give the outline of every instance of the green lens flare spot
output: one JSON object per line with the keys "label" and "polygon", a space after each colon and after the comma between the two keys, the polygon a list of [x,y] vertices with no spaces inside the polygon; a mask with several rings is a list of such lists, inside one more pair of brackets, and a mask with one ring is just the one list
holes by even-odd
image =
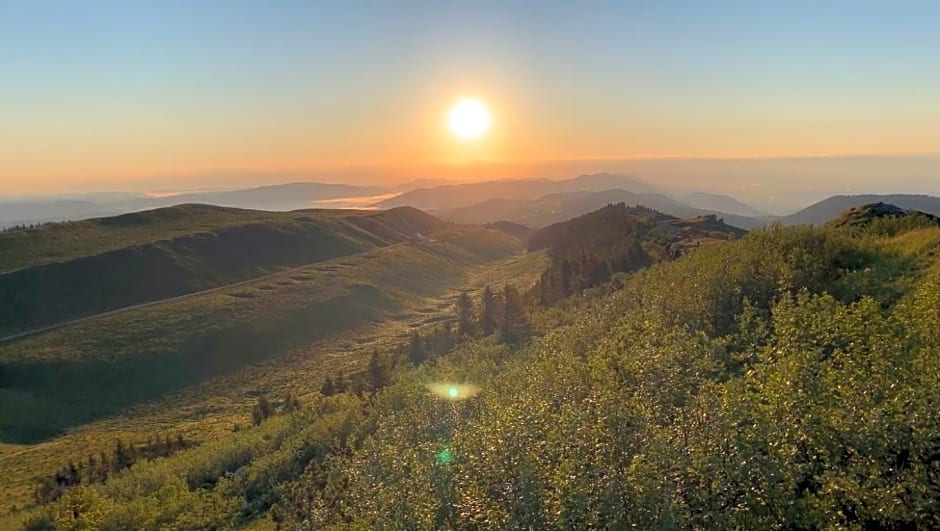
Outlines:
{"label": "green lens flare spot", "polygon": [[436,458],[437,464],[442,465],[447,465],[451,463],[454,458],[452,453],[449,449],[445,448],[438,452]]}
{"label": "green lens flare spot", "polygon": [[448,391],[448,396],[451,398],[457,398],[457,397],[459,393],[458,389],[455,387],[450,387]]}

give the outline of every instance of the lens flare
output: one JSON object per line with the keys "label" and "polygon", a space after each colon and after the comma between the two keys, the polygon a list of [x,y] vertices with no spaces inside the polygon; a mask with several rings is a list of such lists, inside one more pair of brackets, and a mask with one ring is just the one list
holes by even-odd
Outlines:
{"label": "lens flare", "polygon": [[481,391],[481,387],[471,384],[459,384],[442,382],[427,384],[427,389],[434,395],[440,398],[452,401],[466,400],[475,396]]}
{"label": "lens flare", "polygon": [[442,465],[448,465],[453,461],[454,457],[452,452],[447,448],[443,448],[437,453],[436,460],[437,464]]}

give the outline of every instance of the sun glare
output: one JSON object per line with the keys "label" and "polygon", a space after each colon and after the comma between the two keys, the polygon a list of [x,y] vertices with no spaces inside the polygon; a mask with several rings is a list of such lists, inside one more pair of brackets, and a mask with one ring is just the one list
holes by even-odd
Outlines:
{"label": "sun glare", "polygon": [[449,125],[454,134],[458,137],[462,139],[470,140],[479,138],[485,134],[489,128],[491,123],[491,116],[489,110],[479,101],[475,99],[462,99],[451,108],[448,118]]}

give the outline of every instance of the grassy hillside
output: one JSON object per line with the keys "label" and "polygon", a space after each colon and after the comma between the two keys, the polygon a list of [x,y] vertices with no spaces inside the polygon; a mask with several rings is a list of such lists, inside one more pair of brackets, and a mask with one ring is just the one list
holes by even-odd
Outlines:
{"label": "grassy hillside", "polygon": [[435,234],[436,242],[382,248],[207,294],[92,320],[0,346],[0,392],[13,407],[0,412],[0,439],[15,442],[34,442],[76,425],[272,356],[332,332],[382,320],[414,299],[460,283],[465,268],[478,262],[506,257],[520,245],[502,232],[479,230],[473,232],[454,230]]}
{"label": "grassy hillside", "polygon": [[285,213],[260,212],[199,205],[181,206],[0,234],[0,335],[5,335],[154,300],[158,300],[257,277],[277,271],[406,241],[415,232],[427,233],[445,226],[442,222],[417,210],[407,208],[381,212],[355,211],[300,211]]}
{"label": "grassy hillside", "polygon": [[455,290],[508,279],[531,282],[544,265],[536,256],[518,263],[512,255],[521,249],[520,241],[497,230],[449,228],[431,233],[433,241],[395,245],[324,262],[238,286],[75,324],[0,346],[0,467],[7,472],[0,489],[4,497],[21,506],[29,502],[35,475],[50,474],[73,455],[111,450],[117,436],[139,441],[164,430],[180,431],[196,442],[231,429],[233,422],[245,423],[250,404],[259,392],[302,395],[318,389],[323,377],[361,369],[371,349],[386,349],[407,339],[409,331],[451,319]]}
{"label": "grassy hillside", "polygon": [[940,217],[930,214],[913,210],[909,210],[890,204],[879,202],[864,205],[847,210],[829,223],[831,226],[880,233],[889,232],[897,232],[911,229],[921,226],[940,225]]}
{"label": "grassy hillside", "polygon": [[[534,334],[530,341],[504,344],[493,337],[467,337],[449,354],[416,367],[402,366],[374,397],[346,393],[312,397],[305,406],[177,455],[141,463],[101,483],[72,488],[57,502],[20,518],[37,528],[52,523],[64,526],[209,529],[229,527],[320,529],[638,528],[797,529],[936,528],[940,478],[940,303],[940,227],[907,227],[900,221],[897,230],[876,232],[844,228],[775,227],[697,249],[548,308],[529,307]],[[446,400],[428,391],[432,382],[457,390]]]}
{"label": "grassy hillside", "polygon": [[533,290],[543,304],[550,303],[609,280],[613,274],[637,270],[663,260],[674,259],[683,253],[704,243],[726,240],[742,236],[746,232],[725,224],[712,216],[683,220],[643,207],[629,207],[622,203],[608,206],[565,222],[555,224],[535,232],[528,238],[528,250],[547,249],[552,263],[542,275]]}
{"label": "grassy hillside", "polygon": [[838,195],[827,198],[790,215],[780,218],[780,221],[786,224],[824,224],[834,219],[847,210],[869,204],[881,202],[934,215],[940,215],[940,198],[934,196],[909,194],[865,194],[863,195]]}

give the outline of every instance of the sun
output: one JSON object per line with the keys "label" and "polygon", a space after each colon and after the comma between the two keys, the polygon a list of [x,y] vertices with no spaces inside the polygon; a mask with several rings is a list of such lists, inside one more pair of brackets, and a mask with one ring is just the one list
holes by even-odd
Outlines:
{"label": "sun", "polygon": [[457,137],[467,140],[471,140],[479,138],[485,134],[489,128],[491,123],[491,116],[489,111],[483,103],[475,99],[468,98],[459,100],[451,109],[448,116],[448,122],[452,131]]}

